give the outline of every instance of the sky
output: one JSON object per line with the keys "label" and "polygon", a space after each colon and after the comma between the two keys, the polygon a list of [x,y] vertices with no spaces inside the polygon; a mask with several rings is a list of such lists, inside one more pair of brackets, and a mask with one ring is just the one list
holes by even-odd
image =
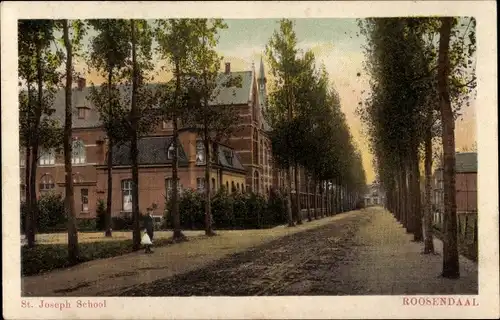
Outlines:
{"label": "sky", "polygon": [[[314,53],[317,61],[323,63],[329,75],[332,84],[340,95],[342,109],[345,114],[353,137],[357,146],[361,151],[368,184],[372,182],[376,175],[372,164],[373,158],[369,151],[367,138],[362,129],[362,124],[355,111],[362,98],[361,91],[369,89],[368,83],[369,79],[364,75],[363,64],[364,59],[363,48],[365,41],[364,37],[360,35],[356,19],[332,18],[293,19],[299,49],[311,49]],[[232,71],[251,70],[253,62],[257,71],[266,45],[273,33],[279,27],[277,19],[226,19],[227,29],[221,30],[217,50],[224,58],[224,62],[230,62]],[[457,119],[456,126],[456,144],[457,150],[471,147],[476,140],[476,123],[475,102],[465,109],[461,118]],[[86,77],[91,82],[98,84],[103,80],[94,72],[86,70]],[[168,80],[172,75],[167,71],[160,71],[155,81]],[[81,64],[76,66],[77,71],[84,71],[87,67]],[[83,43],[86,44],[94,34],[90,31]],[[267,74],[269,69],[264,58],[264,64]],[[357,77],[358,71],[363,76]],[[162,64],[156,63],[157,67]]]}

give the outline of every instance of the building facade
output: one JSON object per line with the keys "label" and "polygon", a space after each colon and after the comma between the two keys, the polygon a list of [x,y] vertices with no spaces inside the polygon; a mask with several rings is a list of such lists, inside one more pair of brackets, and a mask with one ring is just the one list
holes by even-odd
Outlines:
{"label": "building facade", "polygon": [[[458,152],[455,154],[456,164],[456,195],[457,215],[462,216],[467,216],[467,220],[475,219],[477,215],[477,152]],[[433,185],[432,183],[433,193],[432,200],[434,212],[434,223],[438,228],[442,228],[444,207],[444,193],[443,170],[442,165],[435,169],[433,176]]]}
{"label": "building facade", "polygon": [[380,183],[376,181],[375,182],[368,186],[368,190],[364,197],[365,207],[372,206],[385,205],[385,194],[381,187]]}
{"label": "building facade", "polygon": [[[267,107],[266,79],[262,59],[258,75],[253,66],[250,71],[232,72],[230,64],[226,63],[224,72],[219,75],[218,82],[223,83],[229,76],[241,78],[241,87],[232,87],[220,86],[217,97],[211,103],[222,106],[230,106],[238,112],[240,121],[231,136],[211,146],[212,162],[212,169],[209,182],[205,181],[204,167],[206,162],[202,141],[196,132],[180,124],[179,137],[179,187],[181,192],[187,188],[202,191],[207,183],[211,183],[214,192],[224,185],[228,190],[250,191],[268,196],[271,188],[284,187],[284,173],[273,166],[271,144],[269,137],[270,127],[266,122],[263,113]],[[107,156],[108,148],[106,134],[99,119],[98,111],[89,99],[90,90],[86,85],[85,79],[79,78],[73,91],[73,175],[75,202],[78,218],[95,218],[98,200],[106,201],[107,193]],[[148,207],[156,208],[153,214],[162,216],[165,209],[165,196],[171,187],[172,170],[171,163],[173,150],[172,141],[172,124],[165,120],[146,137],[141,137],[138,143],[139,153],[139,200],[141,212],[145,212]],[[131,213],[131,168],[128,145],[124,144],[113,150],[112,191],[112,214],[116,216]],[[38,197],[49,191],[64,194],[65,176],[63,153],[54,150],[39,150],[36,191]],[[64,124],[64,91],[60,90],[55,96],[53,117]],[[20,152],[21,201],[25,201],[25,154]],[[306,199],[303,170],[299,175],[301,183],[303,207]]]}

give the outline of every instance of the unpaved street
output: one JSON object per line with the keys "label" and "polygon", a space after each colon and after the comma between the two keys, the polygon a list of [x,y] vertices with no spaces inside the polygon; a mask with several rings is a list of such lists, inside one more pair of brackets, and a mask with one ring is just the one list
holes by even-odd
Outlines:
{"label": "unpaved street", "polygon": [[472,270],[464,271],[461,281],[446,280],[438,277],[441,256],[421,255],[420,250],[421,244],[411,243],[410,238],[393,219],[390,215],[382,210],[369,210],[362,210],[363,214],[353,215],[321,227],[290,235],[243,252],[229,256],[200,269],[150,283],[137,286],[121,293],[125,296],[235,296],[258,295],[349,295],[370,294],[477,293],[477,273]]}

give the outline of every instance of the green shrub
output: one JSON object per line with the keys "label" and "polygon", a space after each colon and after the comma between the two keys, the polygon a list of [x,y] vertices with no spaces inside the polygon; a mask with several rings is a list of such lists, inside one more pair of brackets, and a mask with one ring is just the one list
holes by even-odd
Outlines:
{"label": "green shrub", "polygon": [[91,219],[88,218],[84,219],[77,219],[77,230],[80,231],[97,231],[96,224],[96,219],[90,218]]}
{"label": "green shrub", "polygon": [[286,201],[284,195],[280,191],[273,188],[270,193],[267,206],[267,211],[265,224],[271,226],[287,223],[286,210]]}
{"label": "green shrub", "polygon": [[[49,193],[41,196],[37,203],[37,207],[35,208],[36,224],[36,228],[37,232],[54,232],[66,230],[66,224],[67,220],[62,195],[53,193]],[[21,207],[22,212],[21,216],[22,226],[24,227],[25,220],[27,212],[27,207],[24,203]]]}
{"label": "green shrub", "polygon": [[225,188],[221,188],[211,199],[211,210],[214,226],[214,227],[219,228],[231,228],[234,224],[233,208],[233,204],[234,200],[233,195],[229,195]]}
{"label": "green shrub", "polygon": [[112,229],[115,230],[131,230],[133,226],[133,218],[130,216],[125,216],[121,217],[112,217]]}
{"label": "green shrub", "polygon": [[[179,208],[181,228],[186,229],[198,230],[204,228],[204,203],[203,195],[198,192],[191,189],[185,189],[179,197]],[[166,202],[166,207],[167,209],[164,216],[163,228],[173,228],[173,218],[171,214],[172,208],[172,202],[167,197]]]}
{"label": "green shrub", "polygon": [[106,204],[103,199],[99,199],[97,204],[96,215],[96,229],[99,231],[104,231],[106,226],[105,225],[106,205]]}
{"label": "green shrub", "polygon": [[248,209],[247,205],[248,205],[247,201],[249,196],[248,194],[238,194],[233,195],[233,224],[236,229],[243,229],[248,223]]}

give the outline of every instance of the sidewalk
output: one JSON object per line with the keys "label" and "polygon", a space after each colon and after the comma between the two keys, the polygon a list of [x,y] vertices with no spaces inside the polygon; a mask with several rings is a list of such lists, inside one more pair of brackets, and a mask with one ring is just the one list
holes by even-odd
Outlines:
{"label": "sidewalk", "polygon": [[161,279],[200,268],[227,255],[243,251],[261,244],[298,232],[316,228],[353,215],[360,215],[363,211],[356,211],[307,222],[294,228],[279,226],[271,229],[257,230],[227,231],[217,231],[218,236],[209,238],[202,236],[192,237],[190,241],[165,247],[156,248],[154,254],[146,255],[141,251],[121,256],[105,259],[91,261],[66,269],[58,270],[41,275],[25,277],[21,278],[22,286],[22,295],[29,296],[109,296],[114,295],[133,285],[148,283]]}
{"label": "sidewalk", "polygon": [[350,287],[357,283],[360,292],[356,294],[375,295],[443,294],[478,294],[478,265],[460,255],[460,271],[461,277],[457,280],[441,278],[443,244],[439,239],[434,240],[436,255],[422,255],[423,243],[412,242],[413,234],[407,234],[405,230],[390,213],[380,208],[374,209],[371,223],[362,228],[355,238],[354,256],[356,257],[342,273]]}

